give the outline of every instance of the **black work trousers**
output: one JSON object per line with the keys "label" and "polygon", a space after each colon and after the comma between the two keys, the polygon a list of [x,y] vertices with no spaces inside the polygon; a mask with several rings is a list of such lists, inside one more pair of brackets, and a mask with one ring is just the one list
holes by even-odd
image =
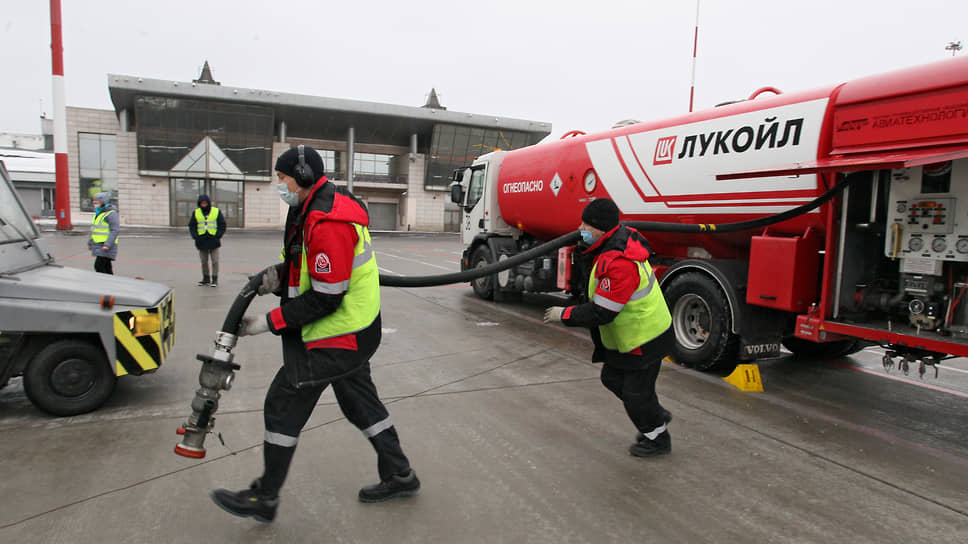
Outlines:
{"label": "black work trousers", "polygon": [[663,408],[659,402],[655,389],[655,385],[661,366],[661,359],[650,362],[642,368],[629,370],[604,363],[601,372],[601,383],[621,400],[629,417],[640,433],[651,433],[665,424],[663,417]]}
{"label": "black work trousers", "polygon": [[94,270],[99,273],[113,274],[112,259],[107,257],[99,256],[95,258],[94,266]]}
{"label": "black work trousers", "polygon": [[358,370],[325,383],[297,388],[293,386],[284,366],[278,371],[266,395],[264,410],[266,437],[264,444],[265,471],[261,479],[261,489],[266,495],[276,496],[285,479],[299,435],[310,416],[320,396],[331,382],[338,404],[345,417],[369,439],[377,454],[378,470],[381,482],[388,480],[394,475],[404,475],[410,473],[410,464],[402,450],[396,430],[390,421],[388,412],[378,396],[376,387],[371,378],[369,362],[365,362]]}

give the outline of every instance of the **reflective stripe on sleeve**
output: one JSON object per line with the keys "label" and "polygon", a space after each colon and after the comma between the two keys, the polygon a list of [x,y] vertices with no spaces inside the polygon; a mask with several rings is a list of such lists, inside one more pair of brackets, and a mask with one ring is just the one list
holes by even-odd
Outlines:
{"label": "reflective stripe on sleeve", "polygon": [[352,268],[357,268],[365,264],[372,258],[373,252],[371,245],[367,242],[364,242],[364,251],[358,255],[353,258]]}
{"label": "reflective stripe on sleeve", "polygon": [[300,294],[299,287],[297,286],[290,286],[292,285],[288,286],[288,297],[290,298],[294,298],[299,296]]}
{"label": "reflective stripe on sleeve", "polygon": [[265,442],[284,447],[295,447],[298,442],[298,437],[294,437],[278,433],[271,432],[266,429],[264,437]]}
{"label": "reflective stripe on sleeve", "polygon": [[593,297],[592,301],[594,304],[614,312],[620,312],[625,304],[618,303],[607,298],[601,295],[596,293]]}
{"label": "reflective stripe on sleeve", "polygon": [[313,290],[325,294],[332,294],[330,295],[340,294],[346,292],[349,286],[350,281],[346,280],[339,282],[331,283],[320,281],[310,278]]}
{"label": "reflective stripe on sleeve", "polygon": [[374,437],[381,432],[393,426],[389,416],[388,417],[374,424],[367,428],[362,430],[365,437],[370,438]]}

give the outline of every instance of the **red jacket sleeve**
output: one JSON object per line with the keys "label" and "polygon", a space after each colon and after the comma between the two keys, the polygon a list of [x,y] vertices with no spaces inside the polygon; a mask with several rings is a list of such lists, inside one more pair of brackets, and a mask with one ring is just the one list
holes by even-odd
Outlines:
{"label": "red jacket sleeve", "polygon": [[312,285],[312,290],[326,294],[342,294],[347,290],[352,270],[354,248],[358,240],[358,236],[354,227],[349,223],[330,221],[322,221],[313,225],[307,234],[306,253],[308,270]]}

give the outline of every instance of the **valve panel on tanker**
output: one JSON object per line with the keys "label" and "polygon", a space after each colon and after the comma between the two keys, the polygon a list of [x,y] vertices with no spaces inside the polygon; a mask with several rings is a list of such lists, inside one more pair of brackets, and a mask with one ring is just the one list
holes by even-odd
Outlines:
{"label": "valve panel on tanker", "polygon": [[968,160],[957,160],[916,167],[891,170],[890,181],[888,232],[885,241],[885,256],[903,259],[907,268],[933,270],[932,261],[959,261],[968,262]]}
{"label": "valve panel on tanker", "polygon": [[[957,338],[968,338],[968,298],[962,298],[968,289],[968,158],[920,166],[880,171],[871,191],[852,191],[848,198],[862,200],[855,208],[869,205],[871,224],[880,224],[879,258],[865,260],[865,242],[872,241],[863,234],[864,221],[847,221],[844,239],[844,265],[841,270],[840,310],[849,315],[851,309],[879,312],[888,329],[898,331],[897,327],[910,327],[915,334],[932,332]],[[876,222],[877,208],[883,208],[884,222]],[[855,216],[864,214],[863,210],[854,210]],[[886,185],[887,189],[878,189],[878,183]]]}

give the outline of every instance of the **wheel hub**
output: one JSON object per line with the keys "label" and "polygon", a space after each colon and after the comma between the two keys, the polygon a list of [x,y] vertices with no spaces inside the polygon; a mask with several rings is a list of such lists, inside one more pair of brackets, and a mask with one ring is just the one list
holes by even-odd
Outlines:
{"label": "wheel hub", "polygon": [[708,304],[700,296],[693,294],[685,294],[677,300],[672,313],[674,330],[678,343],[684,347],[694,350],[702,347],[709,337],[711,314]]}
{"label": "wheel hub", "polygon": [[[490,280],[490,276],[483,276],[474,280],[473,280],[480,289],[486,289]],[[486,259],[481,259],[477,261],[475,268],[479,269],[484,267],[488,265]]]}
{"label": "wheel hub", "polygon": [[63,396],[74,397],[79,396],[89,391],[94,386],[95,376],[89,362],[82,359],[73,358],[65,360],[57,365],[51,374],[50,383],[56,393]]}

